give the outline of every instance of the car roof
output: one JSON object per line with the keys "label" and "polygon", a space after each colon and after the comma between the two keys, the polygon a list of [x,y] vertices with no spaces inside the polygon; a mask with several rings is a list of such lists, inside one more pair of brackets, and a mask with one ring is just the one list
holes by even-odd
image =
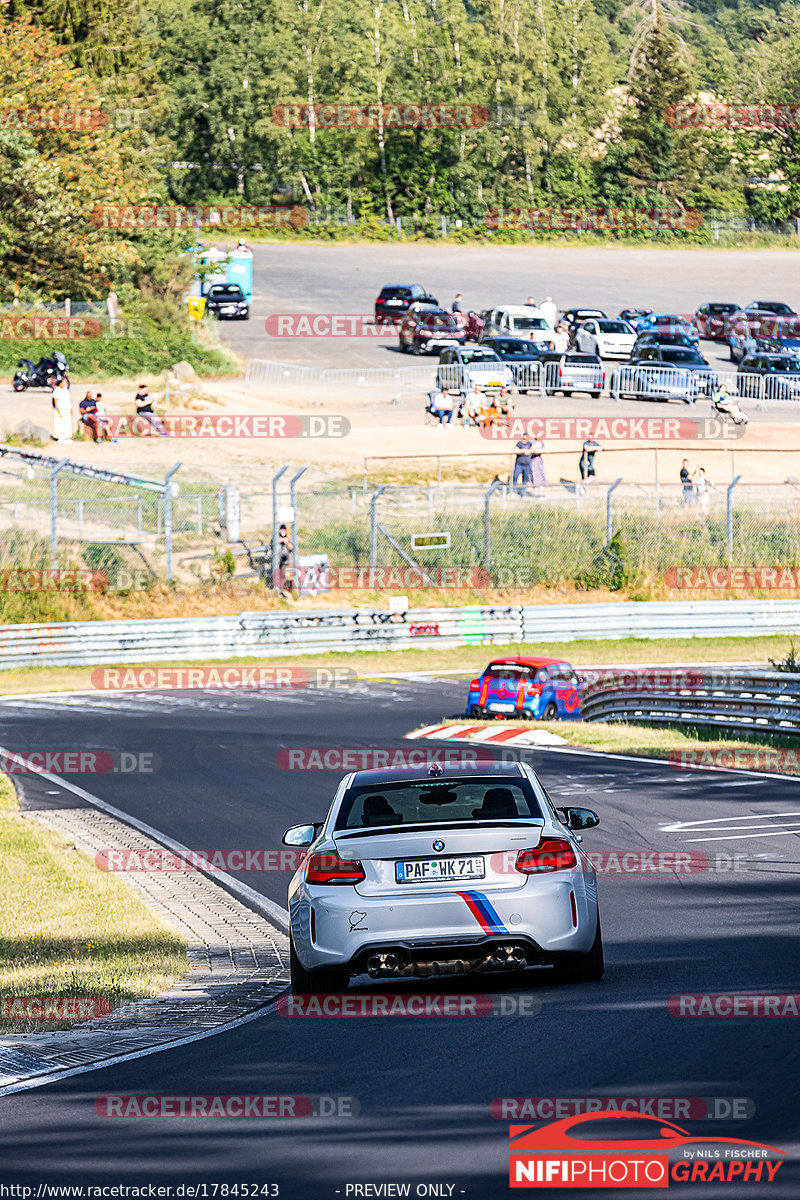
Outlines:
{"label": "car roof", "polygon": [[480,773],[470,770],[466,771],[460,767],[441,764],[441,773],[431,774],[430,768],[422,770],[418,767],[375,769],[353,772],[347,788],[360,787],[379,787],[392,783],[404,783],[458,780],[473,782],[495,781],[499,778],[526,778],[519,762],[509,762],[493,761],[490,769]]}
{"label": "car roof", "polygon": [[536,667],[536,668],[565,663],[564,658],[555,658],[543,656],[509,656],[493,660],[487,665],[486,671],[492,667],[502,665],[515,665]]}
{"label": "car roof", "polygon": [[[523,305],[497,305],[496,308],[511,315],[542,316],[541,311],[538,307]],[[492,311],[491,309],[486,311]]]}

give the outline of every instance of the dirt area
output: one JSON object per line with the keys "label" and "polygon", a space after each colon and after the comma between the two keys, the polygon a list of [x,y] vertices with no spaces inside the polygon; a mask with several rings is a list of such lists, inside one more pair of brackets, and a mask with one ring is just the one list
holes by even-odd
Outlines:
{"label": "dirt area", "polygon": [[[422,391],[393,404],[389,395],[374,393],[365,398],[329,393],[323,403],[309,388],[246,386],[242,378],[200,380],[181,396],[171,395],[165,407],[163,376],[145,379],[159,403],[158,411],[171,417],[183,414],[198,418],[197,436],[154,437],[120,437],[116,445],[76,441],[70,445],[44,444],[41,452],[158,479],[180,460],[180,481],[237,484],[240,488],[267,489],[274,471],[286,463],[310,468],[303,480],[304,488],[329,478],[363,481],[366,466],[369,482],[457,480],[487,485],[497,474],[505,478],[513,461],[513,439],[486,437],[474,427],[425,425]],[[605,450],[597,457],[597,488],[620,477],[632,482],[677,485],[682,457],[689,457],[691,467],[703,464],[712,482],[723,487],[738,473],[744,483],[779,483],[800,477],[800,415],[791,404],[775,405],[766,413],[754,412],[741,437],[731,426],[703,426],[711,406],[621,401],[575,396],[542,398],[529,395],[515,398],[518,419],[587,418],[607,420],[608,437],[598,431]],[[350,424],[346,436],[224,437],[202,435],[202,418],[220,414],[341,418]],[[48,430],[51,426],[51,404],[46,392],[26,392],[22,397],[0,388],[0,430],[10,433],[24,417]],[[547,481],[578,480],[578,460],[583,436],[568,436],[573,430],[557,427],[546,441]],[[614,438],[614,421],[621,418],[658,422],[697,421],[700,436],[643,443],[641,438]],[[137,381],[115,380],[101,384],[108,414],[132,417]],[[73,407],[95,381],[73,378]]]}

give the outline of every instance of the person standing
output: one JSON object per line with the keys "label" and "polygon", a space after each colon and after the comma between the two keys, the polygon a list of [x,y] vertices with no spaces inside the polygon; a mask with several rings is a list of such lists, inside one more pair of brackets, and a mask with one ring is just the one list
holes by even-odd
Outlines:
{"label": "person standing", "polygon": [[544,488],[547,484],[543,456],[546,449],[545,444],[540,438],[533,439],[531,455],[531,472],[532,482],[534,489],[534,495],[540,497],[544,497]]}
{"label": "person standing", "polygon": [[139,390],[135,397],[137,416],[142,418],[146,422],[161,436],[168,436],[167,431],[160,420],[155,414],[154,409],[154,402],[149,395],[146,384],[139,384]]}
{"label": "person standing", "polygon": [[550,326],[554,328],[558,319],[558,309],[550,296],[547,296],[545,301],[541,305],[540,311],[542,315],[547,321]]}
{"label": "person standing", "polygon": [[703,517],[708,516],[710,501],[710,488],[713,487],[705,472],[704,468],[699,467],[695,473],[694,480],[694,489]]}
{"label": "person standing", "polygon": [[278,590],[283,598],[288,598],[288,594],[294,584],[291,578],[287,580],[294,547],[286,525],[280,524],[278,534]]}
{"label": "person standing", "polygon": [[73,442],[73,417],[71,395],[69,385],[69,381],[65,375],[54,387],[51,394],[51,399],[53,410],[53,440],[57,442]]}
{"label": "person standing", "polygon": [[590,438],[583,442],[582,453],[579,462],[580,471],[582,480],[593,479],[596,477],[594,461],[596,452],[602,450],[602,446],[595,438]]}
{"label": "person standing", "polygon": [[689,469],[688,459],[683,459],[680,473],[680,480],[683,492],[683,499],[684,505],[688,507],[693,505],[695,501],[695,492],[691,473]]}
{"label": "person standing", "polygon": [[458,293],[455,297],[452,306],[451,310],[453,314],[462,314],[462,307],[461,303],[462,299],[462,294]]}
{"label": "person standing", "polygon": [[529,295],[526,301],[526,306],[531,307],[536,307],[535,299]]}
{"label": "person standing", "polygon": [[560,354],[568,353],[570,346],[570,340],[568,328],[561,320],[556,327],[555,331],[554,346],[555,351]]}
{"label": "person standing", "polygon": [[517,452],[513,468],[512,483],[517,494],[521,497],[527,495],[527,486],[531,481],[531,461],[532,441],[525,435],[521,440],[517,442],[515,448]]}

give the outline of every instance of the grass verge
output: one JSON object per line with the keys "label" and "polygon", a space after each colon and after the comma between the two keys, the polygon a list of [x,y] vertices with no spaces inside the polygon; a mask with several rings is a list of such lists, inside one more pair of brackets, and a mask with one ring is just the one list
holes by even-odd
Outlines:
{"label": "grass verge", "polygon": [[115,1007],[132,1000],[155,996],[184,976],[188,970],[185,943],[155,917],[132,889],[114,876],[99,871],[90,859],[62,837],[21,817],[13,787],[7,776],[0,775],[0,1033],[39,1032],[72,1028],[76,1022],[4,1017],[14,997],[55,997],[88,1000],[94,997]]}
{"label": "grass verge", "polygon": [[[563,658],[578,668],[605,665],[694,665],[717,662],[765,664],[769,659],[781,660],[790,651],[790,635],[776,635],[762,638],[716,638],[587,640],[568,642],[517,643],[502,645],[478,644],[438,649],[433,645],[406,650],[319,654],[262,658],[234,658],[203,663],[183,661],[140,664],[157,669],[211,666],[277,667],[282,666],[351,671],[361,679],[407,672],[453,671],[466,678],[480,672],[490,660],[508,655],[545,655]],[[92,675],[100,668],[85,666],[69,667],[34,667],[0,672],[0,696],[41,691],[94,690]],[[123,669],[118,665],[108,664],[108,669]],[[134,668],[136,664],[124,664],[124,669]]]}

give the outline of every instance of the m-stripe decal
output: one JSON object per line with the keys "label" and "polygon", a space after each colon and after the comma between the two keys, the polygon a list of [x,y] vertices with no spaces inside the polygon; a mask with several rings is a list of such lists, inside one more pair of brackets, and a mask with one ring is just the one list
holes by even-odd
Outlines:
{"label": "m-stripe decal", "polygon": [[465,902],[485,933],[501,933],[505,934],[509,932],[502,922],[496,911],[484,894],[477,892],[457,892]]}

